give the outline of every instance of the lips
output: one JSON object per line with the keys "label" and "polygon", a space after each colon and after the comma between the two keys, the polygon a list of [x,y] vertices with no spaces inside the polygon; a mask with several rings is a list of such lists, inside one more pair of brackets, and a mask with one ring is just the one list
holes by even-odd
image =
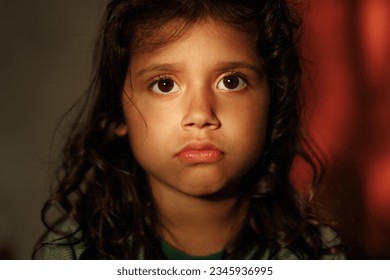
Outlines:
{"label": "lips", "polygon": [[213,145],[208,143],[193,143],[185,146],[177,155],[178,159],[182,162],[192,164],[207,163],[211,163],[219,161],[223,157],[223,152]]}

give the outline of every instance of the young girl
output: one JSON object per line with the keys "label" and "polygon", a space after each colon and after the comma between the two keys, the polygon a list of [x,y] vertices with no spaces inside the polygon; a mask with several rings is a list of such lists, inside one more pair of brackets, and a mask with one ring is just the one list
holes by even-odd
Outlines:
{"label": "young girl", "polygon": [[[309,207],[294,191],[288,176],[293,157],[300,151],[299,114],[297,91],[301,73],[293,37],[295,25],[284,0],[171,0],[162,2],[155,0],[113,0],[108,4],[97,53],[99,62],[87,101],[91,108],[84,122],[82,116],[77,120],[66,145],[58,188],[43,208],[42,215],[48,230],[35,254],[36,258],[57,259],[323,259],[344,257],[337,249],[338,238],[328,227],[320,226]],[[48,215],[59,205],[65,214],[55,223],[49,223]]]}

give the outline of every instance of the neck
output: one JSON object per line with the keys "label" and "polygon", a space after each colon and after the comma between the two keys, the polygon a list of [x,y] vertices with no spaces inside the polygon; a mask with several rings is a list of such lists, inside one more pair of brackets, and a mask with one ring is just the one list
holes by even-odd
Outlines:
{"label": "neck", "polygon": [[159,223],[157,230],[161,237],[163,239],[174,247],[188,254],[198,256],[211,254],[223,250],[236,236],[241,227],[246,215],[246,203],[237,195],[232,196],[220,195],[215,195],[211,197],[200,197],[188,195],[167,186],[162,186],[158,184],[151,184],[152,194],[158,217]]}

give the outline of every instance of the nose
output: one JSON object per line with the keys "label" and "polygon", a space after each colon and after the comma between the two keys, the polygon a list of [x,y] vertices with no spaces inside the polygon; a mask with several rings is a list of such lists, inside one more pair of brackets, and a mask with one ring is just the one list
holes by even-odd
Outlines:
{"label": "nose", "polygon": [[203,90],[196,92],[193,94],[188,93],[189,99],[188,105],[181,124],[183,129],[187,130],[196,129],[207,129],[211,130],[218,129],[221,125],[221,123],[217,116],[216,111],[215,100],[213,95],[211,91]]}

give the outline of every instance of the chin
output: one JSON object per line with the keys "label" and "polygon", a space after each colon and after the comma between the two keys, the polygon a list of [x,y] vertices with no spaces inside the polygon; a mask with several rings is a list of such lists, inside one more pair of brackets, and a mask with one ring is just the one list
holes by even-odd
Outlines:
{"label": "chin", "polygon": [[220,182],[212,182],[204,180],[200,180],[196,182],[192,182],[185,184],[181,184],[177,189],[183,193],[191,196],[196,197],[208,199],[216,199],[225,197],[229,196],[234,193],[235,194],[237,193],[238,189],[235,184],[230,184],[224,181],[224,182],[218,181]]}

